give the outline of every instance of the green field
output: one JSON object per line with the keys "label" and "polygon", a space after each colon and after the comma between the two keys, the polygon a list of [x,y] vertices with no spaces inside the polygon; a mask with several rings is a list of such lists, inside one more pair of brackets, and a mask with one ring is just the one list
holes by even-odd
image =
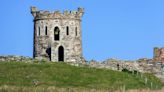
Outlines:
{"label": "green field", "polygon": [[[65,63],[49,63],[41,62],[43,63],[39,63],[11,62],[0,62],[0,91],[5,92],[10,92],[5,90],[5,87],[13,87],[13,91],[15,89],[21,90],[20,92],[27,89],[31,88],[31,90],[36,90],[36,88],[38,88],[37,90],[42,89],[46,89],[50,87],[53,89],[53,87],[61,89],[62,88],[66,90],[71,88],[74,89],[78,89],[82,90],[86,89],[87,90],[91,89],[102,90],[112,90],[133,89],[144,89],[142,88],[158,89],[163,87],[163,83],[161,83],[159,79],[154,76],[150,74],[133,74],[126,72],[122,72],[105,69],[101,69],[91,68],[86,66],[80,67],[72,66]],[[34,91],[37,92],[42,92],[40,91]],[[48,92],[43,90],[42,90],[44,92]],[[69,92],[73,92],[75,91],[71,91]]]}

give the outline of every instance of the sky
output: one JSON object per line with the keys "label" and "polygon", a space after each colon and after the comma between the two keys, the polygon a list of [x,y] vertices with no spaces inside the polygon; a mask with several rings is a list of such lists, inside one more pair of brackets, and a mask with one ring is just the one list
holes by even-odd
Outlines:
{"label": "sky", "polygon": [[115,58],[127,60],[133,60],[141,58],[153,58],[153,47],[164,47],[164,0],[1,0],[0,3],[0,55],[19,55],[32,57],[33,53],[33,18],[30,12],[30,6],[36,6],[40,10],[46,10],[53,11],[58,10],[62,11],[67,10],[77,10],[78,7],[82,7],[85,9],[85,13],[82,19],[82,37],[83,55],[86,60],[90,60],[92,59],[100,61],[110,58]]}

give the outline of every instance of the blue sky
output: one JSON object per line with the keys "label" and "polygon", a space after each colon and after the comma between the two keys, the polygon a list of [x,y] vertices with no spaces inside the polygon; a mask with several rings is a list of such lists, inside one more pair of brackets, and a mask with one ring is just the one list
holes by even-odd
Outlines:
{"label": "blue sky", "polygon": [[85,13],[82,20],[82,27],[83,51],[83,55],[87,60],[94,59],[99,60],[103,60],[109,58],[116,58],[129,60],[133,60],[144,57],[149,58],[153,58],[153,47],[164,47],[164,0],[1,0],[0,3],[0,46],[0,55],[19,55],[28,56],[32,57],[33,49],[33,18],[30,12],[30,6],[36,6],[42,10],[48,10],[52,11],[57,10],[63,11],[64,10],[77,10],[78,7],[85,7]]}

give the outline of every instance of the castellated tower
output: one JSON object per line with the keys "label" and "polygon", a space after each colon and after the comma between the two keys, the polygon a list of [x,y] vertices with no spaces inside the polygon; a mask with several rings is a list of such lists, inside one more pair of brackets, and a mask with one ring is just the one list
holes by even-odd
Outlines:
{"label": "castellated tower", "polygon": [[81,18],[84,13],[84,9],[82,8],[78,8],[78,11],[65,11],[62,13],[58,12],[60,11],[55,11],[53,12],[37,10],[37,8],[35,7],[31,7],[31,12],[34,18],[34,49],[33,54],[34,58],[41,60],[41,59],[45,59],[51,61],[57,62],[61,61],[68,62],[80,62],[83,60],[82,55],[82,43],[81,30],[82,32],[81,25]]}

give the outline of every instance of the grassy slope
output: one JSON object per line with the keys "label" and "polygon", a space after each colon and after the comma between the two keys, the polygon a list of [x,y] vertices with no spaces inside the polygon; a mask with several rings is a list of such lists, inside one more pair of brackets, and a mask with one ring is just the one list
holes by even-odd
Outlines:
{"label": "grassy slope", "polygon": [[[24,86],[31,87],[35,86],[33,81],[38,81],[38,86],[41,87],[55,86],[58,87],[67,87],[82,88],[80,87],[87,88],[106,89],[118,89],[124,86],[128,89],[146,88],[150,88],[151,86],[151,81],[153,84],[153,88],[159,87],[158,88],[162,87],[163,84],[157,78],[150,74],[144,74],[142,78],[138,75],[134,75],[123,72],[114,71],[105,69],[98,69],[86,67],[79,67],[71,66],[67,64],[63,63],[31,63],[11,62],[0,62],[0,86],[8,85],[11,86]],[[146,85],[145,82],[145,77],[149,78],[148,79],[148,83]]]}

